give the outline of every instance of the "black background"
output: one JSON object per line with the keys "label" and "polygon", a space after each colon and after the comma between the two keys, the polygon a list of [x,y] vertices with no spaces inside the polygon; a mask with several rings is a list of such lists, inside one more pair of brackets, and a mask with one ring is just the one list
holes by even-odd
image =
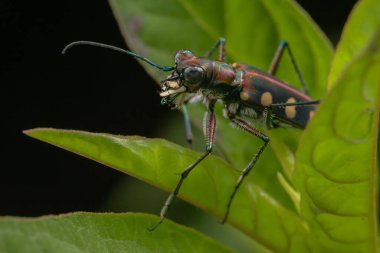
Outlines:
{"label": "black background", "polygon": [[[38,127],[51,127],[130,135],[135,134],[154,137],[161,120],[171,111],[160,105],[160,99],[156,93],[155,84],[135,60],[114,52],[86,47],[71,51],[69,56],[63,56],[59,53],[68,42],[82,39],[102,42],[126,48],[107,1],[74,0],[60,1],[27,1],[1,0],[0,5],[0,65],[1,123],[0,215],[35,216],[45,214],[65,213],[71,211],[98,211],[114,184],[127,176],[96,163],[30,138],[22,134],[23,130]],[[342,27],[355,1],[328,1],[304,0],[299,2],[310,14],[335,43],[339,37]]]}

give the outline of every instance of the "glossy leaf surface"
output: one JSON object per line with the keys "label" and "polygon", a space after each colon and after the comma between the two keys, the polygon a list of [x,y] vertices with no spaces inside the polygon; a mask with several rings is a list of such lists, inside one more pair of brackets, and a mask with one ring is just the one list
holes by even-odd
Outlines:
{"label": "glossy leaf surface", "polygon": [[[198,158],[201,154],[161,139],[150,139],[139,137],[127,137],[104,134],[97,134],[79,131],[48,129],[36,129],[25,132],[30,136],[63,148],[89,158],[126,173],[168,191],[172,190],[179,179],[179,173],[186,167]],[[295,252],[292,247],[302,247],[307,241],[307,231],[302,222],[295,213],[285,208],[254,183],[247,181],[241,188],[235,199],[228,222],[237,227],[250,236],[277,252]],[[211,156],[201,163],[192,173],[182,186],[179,196],[191,203],[217,216],[221,219],[224,214],[227,201],[239,174],[229,165],[219,157]],[[154,225],[150,223],[145,226]]]}
{"label": "glossy leaf surface", "polygon": [[321,106],[314,119],[307,130],[300,145],[296,163],[297,168],[296,173],[298,181],[297,185],[301,192],[301,214],[306,219],[317,239],[321,252],[377,252],[377,170],[377,143],[380,101],[380,29],[376,27],[375,34],[362,52],[357,55],[346,68],[341,77]]}
{"label": "glossy leaf surface", "polygon": [[[339,47],[330,81],[340,76],[331,94],[324,98],[332,52],[328,43],[310,19],[294,2],[285,0],[229,1],[206,1],[200,5],[196,0],[158,0],[153,5],[151,1],[109,0],[130,49],[163,65],[172,65],[174,52],[183,48],[189,49],[202,56],[220,36],[227,38],[227,61],[251,64],[267,70],[278,44],[283,39],[288,41],[313,96],[324,101],[303,139],[296,158],[294,152],[300,132],[292,130],[267,132],[274,145],[272,149],[268,149],[250,176],[244,183],[232,206],[229,222],[236,227],[275,252],[375,252],[377,247],[376,236],[376,157],[376,146],[379,109],[379,40],[374,19],[367,20],[365,16],[366,10],[377,4],[372,0],[363,1],[352,16]],[[76,131],[48,129],[35,129],[27,134],[110,166],[171,192],[179,177],[179,173],[202,154],[163,140],[117,136]],[[197,167],[185,182],[180,192],[180,197],[221,218],[225,211],[225,206],[241,169],[246,165],[261,144],[259,140],[230,128],[225,120],[218,116],[217,135],[219,150],[229,163],[216,156],[209,157]],[[282,170],[284,176],[301,194],[301,209],[296,208],[277,180],[277,172]],[[299,83],[286,53],[278,73],[278,77],[299,87]],[[366,22],[370,23],[370,30],[353,50],[349,41],[360,34],[359,28]],[[202,106],[191,108],[195,125],[201,125]],[[147,65],[143,65],[156,80],[164,79],[165,75]]]}
{"label": "glossy leaf surface", "polygon": [[195,231],[169,221],[165,224],[165,228],[152,234],[146,230],[146,224],[150,223],[155,221],[155,217],[145,214],[120,214],[110,213],[104,214],[82,213],[74,213],[65,215],[53,216],[46,216],[34,219],[24,218],[4,217],[0,218],[0,252],[19,253],[39,253],[43,252],[66,253],[76,253],[87,252],[96,253],[113,252],[117,253],[122,252],[137,252],[141,253],[162,252],[169,252],[173,253],[182,252],[232,252],[223,246]]}

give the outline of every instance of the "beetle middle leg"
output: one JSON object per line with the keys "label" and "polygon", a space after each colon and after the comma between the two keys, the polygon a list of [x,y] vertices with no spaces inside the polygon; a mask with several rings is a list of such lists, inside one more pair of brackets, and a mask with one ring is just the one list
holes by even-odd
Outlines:
{"label": "beetle middle leg", "polygon": [[148,230],[152,232],[163,222],[166,217],[169,208],[175,198],[176,198],[183,183],[186,178],[194,168],[210,154],[212,150],[214,143],[215,130],[216,124],[216,120],[213,107],[214,107],[215,101],[209,101],[208,110],[206,114],[204,125],[204,131],[206,142],[206,150],[201,157],[200,157],[194,162],[190,165],[181,173],[181,177],[173,191],[168,197],[165,202],[161,210],[160,214],[160,218],[158,222]]}
{"label": "beetle middle leg", "polygon": [[222,224],[224,224],[225,223],[228,217],[230,210],[231,205],[234,198],[243,181],[252,169],[263,152],[267,146],[270,140],[268,136],[265,135],[255,128],[253,127],[243,120],[235,118],[231,118],[231,123],[246,132],[255,136],[259,138],[264,142],[263,145],[259,148],[258,152],[254,155],[252,159],[246,168],[243,169],[239,177],[232,193],[227,204],[227,206],[224,218],[223,217]]}
{"label": "beetle middle leg", "polygon": [[277,49],[274,57],[272,60],[268,73],[272,75],[275,75],[280,61],[282,57],[284,51],[287,49],[288,52],[293,66],[297,75],[297,76],[301,83],[303,90],[304,94],[309,94],[307,87],[307,86],[297,65],[289,45],[286,41],[281,41]]}

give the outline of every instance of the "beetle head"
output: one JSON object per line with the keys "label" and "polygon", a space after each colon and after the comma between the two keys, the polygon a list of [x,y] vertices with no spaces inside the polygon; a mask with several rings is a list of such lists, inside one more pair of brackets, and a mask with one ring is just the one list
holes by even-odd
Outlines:
{"label": "beetle head", "polygon": [[200,62],[198,58],[194,56],[192,52],[188,50],[181,50],[176,53],[175,58],[175,69],[168,78],[162,81],[161,91],[160,96],[163,97],[163,104],[174,100],[179,94],[184,93],[196,93],[200,88],[205,79],[206,75],[206,71]]}

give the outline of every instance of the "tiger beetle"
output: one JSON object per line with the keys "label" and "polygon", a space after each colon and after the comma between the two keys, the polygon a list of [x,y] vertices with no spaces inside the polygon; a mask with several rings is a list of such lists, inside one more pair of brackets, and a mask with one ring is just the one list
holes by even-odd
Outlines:
{"label": "tiger beetle", "polygon": [[[252,169],[267,146],[271,139],[245,120],[250,119],[257,123],[261,122],[264,128],[270,129],[282,126],[289,126],[301,129],[305,128],[308,122],[312,117],[319,101],[311,98],[308,94],[305,82],[297,65],[287,42],[283,41],[278,46],[268,72],[263,71],[253,66],[237,63],[229,64],[225,63],[225,39],[221,37],[204,57],[197,57],[189,50],[179,50],[174,57],[175,66],[160,66],[148,59],[129,51],[109,45],[88,41],[77,41],[69,44],[62,50],[63,55],[70,47],[77,45],[89,45],[103,47],[121,52],[143,61],[162,71],[171,72],[167,78],[160,82],[160,89],[161,103],[181,110],[184,116],[186,139],[190,145],[192,141],[192,135],[187,105],[201,101],[205,103],[208,108],[204,119],[204,132],[206,143],[206,151],[183,171],[176,186],[165,202],[160,213],[160,220],[148,230],[153,231],[164,221],[168,210],[173,201],[178,194],[185,179],[195,167],[209,155],[213,149],[216,123],[214,108],[215,103],[219,100],[224,104],[223,114],[230,121],[232,125],[260,139],[263,143],[259,149],[253,156],[250,162],[242,171],[230,196],[222,223],[226,222],[229,214],[231,205],[236,194],[243,181]],[[277,68],[285,50],[287,50],[297,76],[303,88],[303,93],[275,77]],[[211,56],[219,48],[218,61],[211,60]]]}

